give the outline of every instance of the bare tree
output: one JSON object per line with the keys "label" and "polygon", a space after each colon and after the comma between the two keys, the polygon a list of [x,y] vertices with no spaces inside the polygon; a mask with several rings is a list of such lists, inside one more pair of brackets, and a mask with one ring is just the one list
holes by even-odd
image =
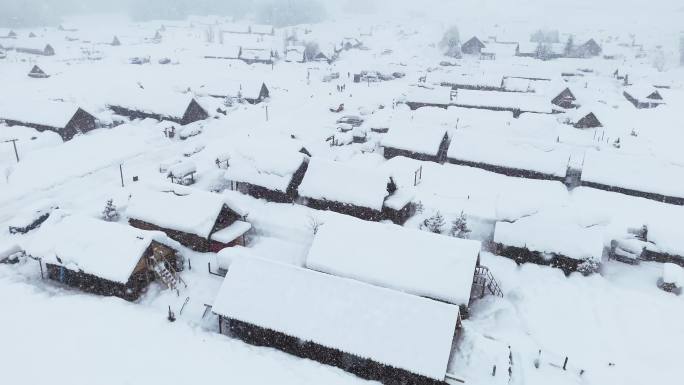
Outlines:
{"label": "bare tree", "polygon": [[308,226],[314,235],[317,234],[317,233],[320,228],[324,223],[317,217],[313,215],[309,215],[308,220]]}

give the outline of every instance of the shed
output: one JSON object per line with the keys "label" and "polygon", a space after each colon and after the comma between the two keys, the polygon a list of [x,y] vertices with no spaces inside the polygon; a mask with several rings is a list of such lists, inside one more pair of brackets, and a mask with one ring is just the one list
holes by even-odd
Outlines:
{"label": "shed", "polygon": [[461,239],[403,227],[398,225],[370,222],[342,216],[328,217],[316,233],[306,260],[306,266],[311,269],[372,284],[461,306],[462,312],[466,313],[471,300],[476,267],[480,265],[479,257],[481,246],[479,241]]}
{"label": "shed", "polygon": [[34,78],[49,78],[50,76],[41,69],[38,65],[34,65],[30,72],[28,74],[29,77]]}
{"label": "shed", "polygon": [[42,227],[25,247],[27,253],[45,263],[48,278],[90,293],[108,296],[115,296],[131,301],[138,299],[148,285],[157,275],[155,268],[174,272],[182,269],[179,263],[174,247],[175,243],[159,232],[144,231],[121,224],[72,215]]}
{"label": "shed", "polygon": [[460,328],[459,307],[416,296],[310,270],[257,258],[242,258],[232,263],[213,306],[213,312],[219,316],[219,329],[221,333],[239,338],[250,344],[276,348],[299,357],[307,358],[345,370],[362,378],[390,384],[444,384],[451,353]]}
{"label": "shed", "polygon": [[4,120],[7,125],[12,126],[19,125],[33,128],[40,132],[45,131],[53,131],[57,133],[66,141],[72,139],[75,135],[88,132],[96,128],[96,121],[94,116],[74,104],[64,102],[44,101],[13,100],[11,104],[5,103],[0,104],[0,120]]}
{"label": "shed", "polygon": [[570,89],[566,86],[557,96],[552,99],[551,103],[562,108],[567,109],[574,108],[578,106],[574,103],[578,100],[577,99]]}
{"label": "shed", "polygon": [[632,85],[624,88],[623,93],[624,97],[638,109],[650,108],[654,108],[664,103],[663,97],[655,87],[649,86]]}
{"label": "shed", "polygon": [[141,190],[135,193],[130,200],[126,213],[132,226],[146,230],[157,230],[165,232],[169,237],[196,251],[205,252],[211,251],[215,252],[234,245],[244,245],[245,241],[244,236],[251,227],[244,219],[245,215],[225,203],[222,197],[217,194],[196,190],[190,192],[180,188],[179,191],[159,192]]}

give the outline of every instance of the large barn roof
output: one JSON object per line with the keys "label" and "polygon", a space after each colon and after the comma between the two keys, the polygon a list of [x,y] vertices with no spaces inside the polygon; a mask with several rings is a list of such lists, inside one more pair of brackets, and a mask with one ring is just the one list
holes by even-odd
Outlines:
{"label": "large barn roof", "polygon": [[88,217],[72,215],[64,218],[57,222],[42,226],[30,242],[26,242],[25,248],[29,254],[41,258],[45,262],[63,266],[68,269],[76,271],[82,271],[115,282],[126,283],[129,279],[140,259],[153,240],[172,245],[176,243],[167,238],[163,233],[140,230],[129,226],[95,219]]}
{"label": "large barn roof", "polygon": [[435,156],[438,154],[442,140],[447,133],[446,127],[393,127],[388,134],[383,137],[381,141],[382,146],[387,147],[410,151],[417,153]]}
{"label": "large barn roof", "polygon": [[307,171],[298,191],[302,197],[339,202],[381,211],[385,197],[388,195],[387,186],[389,178],[384,174],[376,171],[353,167],[336,162],[314,157],[310,161]]}
{"label": "large barn roof", "polygon": [[306,261],[307,267],[327,273],[360,280],[369,283],[461,305],[467,305],[469,301],[473,278],[481,246],[480,242],[439,235],[428,232],[409,229],[398,226],[365,221],[344,217],[331,217],[320,228],[316,234]]}
{"label": "large barn roof", "polygon": [[232,263],[213,306],[213,311],[217,314],[341,351],[438,380],[444,380],[459,312],[458,307],[424,298],[314,271],[257,258],[238,258]]}

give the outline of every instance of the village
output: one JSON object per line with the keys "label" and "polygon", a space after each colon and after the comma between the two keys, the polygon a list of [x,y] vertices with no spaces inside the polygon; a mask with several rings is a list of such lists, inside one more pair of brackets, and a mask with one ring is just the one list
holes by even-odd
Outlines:
{"label": "village", "polygon": [[[0,362],[12,363],[0,371],[0,383],[47,383],[53,374],[70,366],[70,357],[82,357],[86,370],[60,374],[76,385],[107,374],[113,383],[191,383],[218,381],[238,383],[433,384],[618,384],[675,383],[684,351],[684,242],[679,224],[684,216],[684,172],[682,107],[684,103],[684,35],[631,34],[605,29],[555,29],[533,24],[527,29],[500,24],[426,25],[358,18],[282,27],[219,16],[192,16],[184,20],[87,22],[84,18],[40,28],[0,28],[0,289],[6,321],[0,321]],[[20,359],[31,356],[45,368],[32,372]],[[152,362],[163,367],[157,375],[144,371]]]}

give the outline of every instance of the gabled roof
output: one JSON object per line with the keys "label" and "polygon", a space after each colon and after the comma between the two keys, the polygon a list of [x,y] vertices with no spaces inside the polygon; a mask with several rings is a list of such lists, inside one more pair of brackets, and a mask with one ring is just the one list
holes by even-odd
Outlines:
{"label": "gabled roof", "polygon": [[463,44],[462,46],[475,46],[480,48],[481,49],[487,48],[486,47],[486,46],[480,39],[475,36],[473,36],[473,37],[464,43]]}
{"label": "gabled roof", "polygon": [[294,266],[257,258],[238,258],[232,263],[213,306],[213,312],[220,315],[281,333],[392,367],[401,369],[440,381],[444,381],[459,313],[458,307],[424,298]]}
{"label": "gabled roof", "polygon": [[80,108],[76,104],[64,102],[27,100],[23,99],[14,99],[10,101],[6,100],[0,102],[0,119],[17,121],[18,122],[40,125],[57,128],[64,128]]}
{"label": "gabled roof", "polygon": [[308,254],[306,264],[308,268],[335,275],[355,279],[372,284],[459,305],[468,305],[476,265],[478,261],[481,245],[479,241],[466,240],[403,227],[399,225],[370,222],[344,216],[329,216],[318,230]]}

